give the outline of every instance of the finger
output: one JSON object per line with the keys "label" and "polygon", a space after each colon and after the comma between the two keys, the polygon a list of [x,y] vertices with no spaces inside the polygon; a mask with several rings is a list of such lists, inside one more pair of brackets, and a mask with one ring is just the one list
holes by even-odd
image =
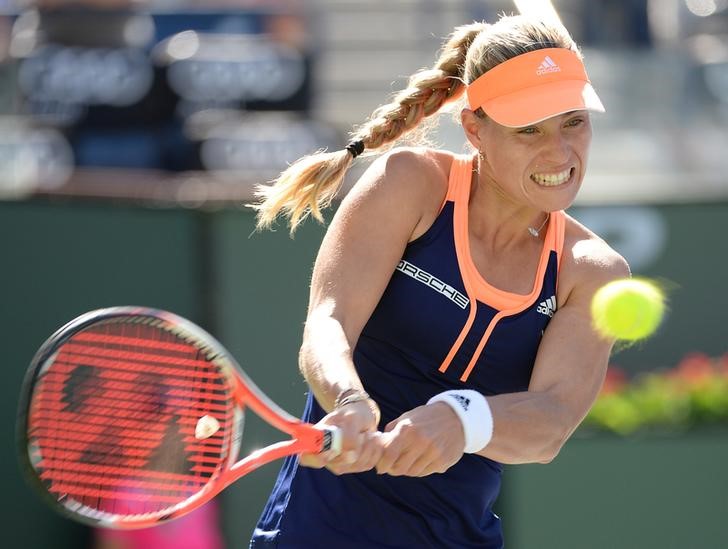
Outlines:
{"label": "finger", "polygon": [[386,472],[393,476],[409,476],[410,469],[413,463],[420,457],[420,453],[413,448],[402,453],[394,460],[392,464]]}
{"label": "finger", "polygon": [[362,444],[357,452],[350,451],[347,455],[343,455],[341,458],[331,462],[332,470],[335,470],[337,474],[341,474],[366,471],[372,469],[378,461],[382,452],[382,447],[378,437],[379,433],[364,433]]}
{"label": "finger", "polygon": [[352,463],[350,467],[351,472],[361,472],[373,469],[381,457],[383,451],[383,447],[377,437],[372,437],[364,444],[356,462]]}
{"label": "finger", "polygon": [[391,431],[381,434],[381,440],[382,450],[381,455],[376,465],[376,469],[379,474],[385,474],[390,470],[394,462],[398,459],[400,454],[402,451],[402,442],[396,437],[396,432]]}
{"label": "finger", "polygon": [[304,454],[301,458],[301,463],[306,466],[319,468],[326,466],[331,463],[344,463],[355,460],[356,450],[351,449],[350,437],[346,441],[346,447],[342,443],[342,447],[336,451],[330,450],[313,454]]}
{"label": "finger", "polygon": [[431,454],[427,453],[420,456],[411,464],[406,474],[413,477],[423,477],[435,473],[440,472],[439,468],[440,462],[434,460]]}
{"label": "finger", "polygon": [[349,465],[357,461],[362,450],[366,435],[365,433],[357,433],[353,435],[347,436],[343,442],[341,451],[339,454],[331,456],[327,462],[337,466],[344,466]]}
{"label": "finger", "polygon": [[299,458],[299,464],[305,467],[307,467],[319,469],[324,467],[328,462],[328,460],[324,458],[322,454],[302,454]]}
{"label": "finger", "polygon": [[302,454],[300,458],[301,465],[314,468],[321,468],[332,464],[340,466],[355,462],[357,459],[358,452],[361,445],[361,434],[352,435],[342,430],[344,434],[341,451],[337,452],[331,450],[313,454]]}
{"label": "finger", "polygon": [[325,467],[335,474],[338,475],[344,474],[350,472],[351,466],[352,463],[356,463],[358,456],[358,452],[351,450],[343,452],[338,457],[328,462]]}

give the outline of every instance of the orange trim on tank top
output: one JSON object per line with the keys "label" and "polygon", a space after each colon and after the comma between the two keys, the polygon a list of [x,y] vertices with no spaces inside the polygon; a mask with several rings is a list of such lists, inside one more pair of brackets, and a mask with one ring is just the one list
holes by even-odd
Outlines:
{"label": "orange trim on tank top", "polygon": [[554,223],[554,242],[552,249],[556,251],[557,255],[557,283],[558,281],[558,274],[560,271],[562,252],[565,239],[565,224],[566,220],[564,212],[561,211],[552,213],[552,220]]}
{"label": "orange trim on tank top", "polygon": [[[469,279],[462,272],[462,267],[461,252],[458,248],[457,243],[457,236],[455,236],[457,262],[463,281],[464,286],[470,302],[470,308],[467,320],[464,326],[447,355],[440,366],[439,371],[444,373],[447,369],[458,351],[471,328],[474,322],[477,311],[477,303],[474,297],[473,289],[469,284]],[[469,157],[457,156],[452,160],[448,185],[447,200],[452,201],[456,213],[458,200],[461,194],[460,189],[464,186],[469,186],[471,177],[472,161]],[[453,216],[454,231],[458,230]]]}
{"label": "orange trim on tank top", "polygon": [[[465,157],[458,155],[453,158],[451,165],[446,196],[446,201],[456,202],[460,192],[461,180],[463,177],[463,167],[459,165]],[[470,163],[468,169],[472,169],[472,163]]]}
{"label": "orange trim on tank top", "polygon": [[556,251],[559,261],[563,247],[564,233],[564,215],[561,211],[552,213],[540,258],[532,291],[527,295],[517,294],[501,290],[490,285],[480,275],[470,253],[468,227],[468,212],[473,158],[469,156],[458,156],[453,161],[450,174],[448,199],[455,201],[454,222],[454,230],[457,259],[466,291],[470,300],[470,311],[465,326],[438,370],[445,373],[474,323],[478,300],[500,311],[492,319],[460,379],[466,381],[473,369],[498,321],[504,317],[520,313],[533,304],[540,293],[543,283],[543,279],[551,251]]}
{"label": "orange trim on tank top", "polygon": [[[453,184],[453,179],[451,176],[448,181],[448,185],[446,194],[438,210],[438,217],[441,213],[448,201],[455,203],[456,199],[456,194],[457,186]],[[457,157],[452,161],[450,173],[452,176],[452,165],[454,165],[457,160]]]}

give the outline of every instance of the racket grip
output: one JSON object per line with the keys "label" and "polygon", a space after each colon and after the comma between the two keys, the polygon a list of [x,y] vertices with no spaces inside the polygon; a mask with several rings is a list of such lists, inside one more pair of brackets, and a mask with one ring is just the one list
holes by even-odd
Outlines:
{"label": "racket grip", "polygon": [[323,429],[324,437],[321,452],[328,452],[334,456],[339,455],[342,450],[342,431],[337,427],[330,427]]}

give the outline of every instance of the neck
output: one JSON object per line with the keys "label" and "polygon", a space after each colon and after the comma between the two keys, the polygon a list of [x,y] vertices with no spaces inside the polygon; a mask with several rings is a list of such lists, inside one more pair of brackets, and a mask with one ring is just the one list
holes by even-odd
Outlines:
{"label": "neck", "polygon": [[541,232],[550,218],[550,214],[546,213],[544,221],[537,228],[530,226],[527,229],[530,235],[536,238],[538,238],[539,237]]}
{"label": "neck", "polygon": [[470,231],[484,240],[491,241],[496,247],[513,245],[522,242],[532,242],[543,234],[547,227],[550,216],[547,212],[535,211],[531,208],[516,203],[499,188],[497,184],[478,180],[478,174],[474,174],[469,207],[469,221]]}

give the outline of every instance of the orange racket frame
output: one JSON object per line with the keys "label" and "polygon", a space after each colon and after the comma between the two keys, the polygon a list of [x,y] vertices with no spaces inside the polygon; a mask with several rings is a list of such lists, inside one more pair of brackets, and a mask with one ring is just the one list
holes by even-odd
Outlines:
{"label": "orange racket frame", "polygon": [[[291,415],[268,398],[245,373],[228,351],[212,336],[191,322],[170,312],[142,307],[112,307],[87,313],[66,324],[48,339],[36,354],[27,372],[20,401],[18,420],[18,445],[21,461],[34,486],[62,513],[81,522],[95,526],[122,528],[149,527],[178,517],[192,511],[211,499],[232,483],[263,465],[291,454],[322,452],[337,454],[341,451],[341,435],[337,428],[318,428]],[[54,387],[53,382],[43,383],[61,360],[64,348],[73,345],[74,337],[81,333],[90,333],[93,329],[129,323],[158,328],[200,351],[212,368],[217,368],[228,395],[225,400],[232,409],[232,422],[225,434],[226,455],[212,474],[197,492],[166,508],[144,513],[109,513],[79,502],[72,492],[56,488],[64,483],[53,483],[53,472],[43,464],[53,461],[44,457],[58,451],[54,446],[71,429],[76,428],[68,444],[78,444],[78,427],[61,422],[53,428],[54,439],[44,447],[48,422],[39,422],[40,410],[50,401],[41,395]],[[250,409],[264,421],[292,438],[273,443],[238,460],[244,408]],[[90,467],[74,461],[75,478],[92,477],[98,463]],[[124,369],[124,357],[115,362],[98,360],[100,369]],[[62,385],[64,398],[75,388],[66,383]],[[61,389],[52,389],[56,391],[54,404],[59,405]],[[80,428],[88,430],[96,426],[82,424]],[[123,338],[109,336],[116,341]]]}

